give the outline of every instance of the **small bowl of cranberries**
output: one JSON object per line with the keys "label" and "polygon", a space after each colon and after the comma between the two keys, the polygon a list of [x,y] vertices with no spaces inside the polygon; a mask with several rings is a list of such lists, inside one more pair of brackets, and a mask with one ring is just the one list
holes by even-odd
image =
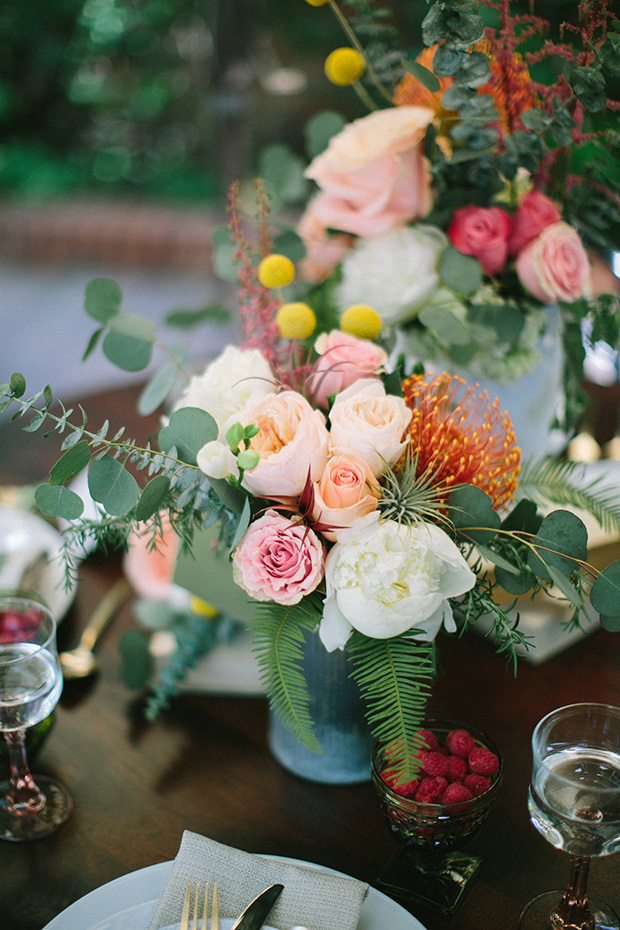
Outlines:
{"label": "small bowl of cranberries", "polygon": [[400,842],[444,851],[463,847],[477,835],[489,811],[501,782],[503,766],[501,755],[492,740],[477,728],[449,721],[432,720],[418,733],[421,747],[415,754],[416,776],[403,784],[398,778],[390,761],[389,747],[376,746],[373,754],[372,767],[373,779],[389,829]]}

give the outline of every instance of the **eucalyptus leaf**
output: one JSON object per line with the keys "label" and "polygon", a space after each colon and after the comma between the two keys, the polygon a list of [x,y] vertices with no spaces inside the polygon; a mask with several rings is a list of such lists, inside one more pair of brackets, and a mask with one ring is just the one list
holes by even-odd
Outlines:
{"label": "eucalyptus leaf", "polygon": [[120,332],[108,332],[104,338],[102,347],[104,353],[108,360],[123,370],[130,371],[140,371],[147,367],[151,360],[153,347],[152,342]]}
{"label": "eucalyptus leaf", "polygon": [[[445,45],[439,45],[436,50],[433,59],[433,69],[436,75],[440,77],[452,77],[461,66],[462,60],[466,53]],[[404,65],[409,71],[409,64]]]}
{"label": "eucalyptus leaf", "polygon": [[440,88],[440,83],[434,73],[417,62],[404,62],[405,69],[417,79],[426,89],[432,93],[436,93]]}
{"label": "eucalyptus leaf", "polygon": [[471,333],[461,320],[445,306],[428,305],[419,312],[418,319],[428,328],[436,332],[440,339],[451,345],[468,345],[471,340]]}
{"label": "eucalyptus leaf", "polygon": [[100,323],[106,324],[119,313],[122,302],[122,291],[117,283],[108,279],[96,279],[89,281],[85,288],[84,309],[91,318]]}
{"label": "eucalyptus leaf", "polygon": [[128,472],[120,461],[107,454],[91,463],[88,476],[88,486],[92,499],[103,505],[108,514],[115,516],[126,514],[134,507],[139,497],[139,487],[134,477]]}
{"label": "eucalyptus leaf", "polygon": [[9,384],[11,393],[16,397],[22,397],[26,390],[26,381],[23,375],[18,372],[16,372],[11,375]]}
{"label": "eucalyptus leaf", "polygon": [[310,118],[304,126],[304,133],[306,153],[311,160],[326,148],[330,139],[342,130],[346,123],[345,117],[337,112],[328,110],[319,112]]}
{"label": "eucalyptus leaf", "polygon": [[506,570],[501,566],[497,566],[495,570],[495,576],[498,583],[507,592],[515,596],[519,596],[527,593],[532,587],[535,577],[531,571],[524,569],[515,574]]}
{"label": "eucalyptus leaf", "polygon": [[147,685],[154,669],[154,661],[150,651],[150,638],[141,630],[133,629],[125,632],[119,643],[119,651],[122,661],[120,674],[124,683],[128,688],[136,690],[143,688]]}
{"label": "eucalyptus leaf", "polygon": [[559,568],[564,574],[570,574],[579,568],[579,563],[587,558],[587,530],[581,519],[571,512],[563,510],[556,510],[545,516],[533,541],[536,551],[531,551],[528,556],[528,563],[537,576],[548,579],[552,577],[548,567],[552,566]]}
{"label": "eucalyptus leaf", "polygon": [[159,443],[163,451],[167,452],[175,446],[178,455],[184,462],[195,465],[197,453],[207,442],[217,439],[218,433],[217,423],[209,413],[199,408],[193,407],[181,407],[171,415],[168,425],[163,427],[159,434]]}
{"label": "eucalyptus leaf", "polygon": [[601,615],[616,616],[620,608],[620,560],[616,560],[605,567],[596,579],[590,591],[590,601],[595,610]]}
{"label": "eucalyptus leaf", "polygon": [[225,506],[233,513],[241,513],[244,508],[247,497],[241,490],[234,486],[226,479],[219,479],[209,478],[209,484]]}
{"label": "eucalyptus leaf", "polygon": [[63,486],[53,486],[49,484],[42,484],[35,489],[35,503],[39,509],[45,516],[69,520],[77,519],[82,515],[84,507],[81,497],[71,490]]}
{"label": "eucalyptus leaf", "polygon": [[600,615],[600,621],[602,628],[608,632],[620,632],[620,615],[615,615],[611,616],[605,615]]}
{"label": "eucalyptus leaf", "polygon": [[464,537],[477,543],[488,544],[496,534],[501,522],[499,516],[493,509],[490,497],[481,489],[472,485],[462,485],[454,489],[449,500],[448,515],[456,530]]}
{"label": "eucalyptus leaf", "polygon": [[569,580],[563,572],[553,564],[548,564],[547,568],[554,583],[571,604],[581,610],[584,606],[584,602],[582,597],[578,590],[571,584]]}
{"label": "eucalyptus leaf", "polygon": [[143,416],[147,416],[153,413],[167,398],[179,374],[179,370],[174,360],[168,359],[155,373],[145,386],[138,399],[137,406],[139,413]]}
{"label": "eucalyptus leaf", "polygon": [[67,450],[55,464],[50,471],[50,485],[62,485],[71,480],[85,468],[90,463],[91,455],[89,444],[87,440],[80,440],[77,444]]}
{"label": "eucalyptus leaf", "polygon": [[249,498],[246,497],[242,512],[241,512],[238,525],[231,545],[231,551],[234,549],[244,536],[249,525],[252,513]]}
{"label": "eucalyptus leaf", "polygon": [[139,522],[147,520],[160,510],[163,506],[168,494],[170,487],[170,479],[164,475],[157,475],[149,481],[141,493],[136,510],[136,518]]}
{"label": "eucalyptus leaf", "polygon": [[101,337],[104,331],[103,326],[93,332],[89,339],[87,346],[83,354],[82,359],[83,362],[87,360],[93,352],[98,344]]}
{"label": "eucalyptus leaf", "polygon": [[448,246],[440,255],[438,272],[441,282],[456,293],[466,296],[475,293],[482,284],[482,271],[479,261],[472,256],[465,255],[452,246]]}

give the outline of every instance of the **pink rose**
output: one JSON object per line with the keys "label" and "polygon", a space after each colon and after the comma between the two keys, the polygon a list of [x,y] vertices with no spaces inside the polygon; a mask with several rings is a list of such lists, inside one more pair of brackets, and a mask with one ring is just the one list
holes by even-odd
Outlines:
{"label": "pink rose", "polygon": [[342,234],[330,234],[318,217],[312,200],[308,205],[297,227],[297,233],[301,238],[306,250],[306,257],[298,264],[298,268],[304,280],[316,284],[325,280],[348,253],[353,242],[353,236]]}
{"label": "pink rose", "polygon": [[386,393],[383,384],[377,380],[360,379],[348,388],[338,394],[330,411],[331,434],[331,447],[334,454],[357,456],[366,462],[375,476],[382,474],[387,466],[394,465],[401,457],[407,445],[405,434],[413,415],[402,398]]}
{"label": "pink rose", "polygon": [[422,144],[426,131],[434,116],[432,109],[415,106],[403,106],[376,111],[349,124],[331,139],[326,150],[314,159],[306,171],[306,176],[315,181],[322,191],[313,202],[314,214],[324,228],[331,228],[366,237],[382,235],[395,227],[426,216],[431,208],[431,179],[427,160],[423,154]]}
{"label": "pink rose", "polygon": [[301,522],[294,522],[272,510],[268,510],[265,514],[250,526],[233,554],[233,574],[235,582],[253,598],[260,601],[273,601],[279,604],[290,605],[298,603],[303,597],[313,591],[323,578],[325,552],[323,544],[315,533]]}
{"label": "pink rose", "polygon": [[448,235],[455,248],[462,253],[476,257],[485,273],[490,275],[497,274],[505,265],[508,255],[508,238],[510,231],[510,218],[506,212],[496,207],[485,208],[472,205],[455,211],[448,229]]}
{"label": "pink rose", "polygon": [[319,481],[328,459],[329,436],[325,423],[325,416],[318,410],[314,410],[302,395],[294,391],[284,391],[278,394],[257,398],[247,406],[241,418],[243,425],[256,424],[260,431],[251,441],[251,448],[259,453],[260,461],[254,470],[245,472],[243,481],[244,485],[252,494],[269,498],[297,497],[301,494],[309,474],[312,481]]}
{"label": "pink rose", "polygon": [[152,535],[150,529],[140,533],[133,531],[128,538],[129,547],[124,557],[123,565],[125,573],[134,591],[141,597],[158,600],[167,599],[171,592],[173,574],[180,543],[179,537],[171,527],[169,522],[166,518],[162,523],[163,539],[158,541],[156,549],[151,547]]}
{"label": "pink rose", "polygon": [[516,260],[516,268],[520,282],[529,293],[543,303],[552,303],[559,300],[571,302],[591,292],[590,267],[588,257],[577,231],[566,222],[558,222],[547,227],[521,251]]}
{"label": "pink rose", "polygon": [[386,352],[370,340],[362,339],[338,330],[334,330],[329,333],[322,333],[315,342],[315,348],[320,356],[315,363],[309,379],[309,388],[317,405],[327,409],[330,395],[340,392],[360,378],[378,377],[378,373],[389,360]]}
{"label": "pink rose", "polygon": [[512,219],[509,241],[510,255],[517,255],[526,245],[540,234],[544,228],[561,220],[561,213],[558,207],[540,191],[534,190],[524,195],[515,214]]}
{"label": "pink rose", "polygon": [[328,462],[321,481],[314,485],[314,507],[312,513],[312,520],[332,528],[319,530],[328,540],[335,541],[340,530],[349,526],[357,518],[376,510],[380,489],[367,463],[356,456],[332,456]]}

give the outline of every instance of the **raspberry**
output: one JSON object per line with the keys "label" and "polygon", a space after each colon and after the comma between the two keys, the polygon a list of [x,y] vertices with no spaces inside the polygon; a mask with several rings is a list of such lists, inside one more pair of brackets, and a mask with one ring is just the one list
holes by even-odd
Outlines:
{"label": "raspberry", "polygon": [[425,743],[429,751],[435,751],[439,749],[438,741],[436,735],[432,731],[425,729],[416,731],[415,735],[421,738]]}
{"label": "raspberry", "polygon": [[464,780],[464,786],[469,789],[473,796],[477,796],[481,794],[489,788],[491,783],[488,779],[481,775],[471,773]]}
{"label": "raspberry", "polygon": [[421,781],[417,778],[403,784],[394,786],[393,790],[404,798],[414,798]]}
{"label": "raspberry", "polygon": [[414,800],[425,803],[438,803],[447,785],[447,779],[440,776],[430,776],[422,779],[416,792]]}
{"label": "raspberry", "polygon": [[450,782],[462,782],[469,773],[468,765],[466,759],[455,755],[451,755],[447,757],[447,777]]}
{"label": "raspberry", "polygon": [[458,729],[450,732],[447,737],[446,742],[446,747],[450,753],[463,758],[467,758],[475,746],[474,739],[468,731],[463,729]]}
{"label": "raspberry", "polygon": [[431,776],[446,776],[448,772],[448,757],[437,751],[421,753],[420,758],[422,762],[425,774]]}
{"label": "raspberry", "polygon": [[458,782],[453,782],[447,786],[441,798],[441,802],[444,804],[448,804],[466,801],[472,799],[473,795],[471,791],[465,785]]}
{"label": "raspberry", "polygon": [[469,752],[468,761],[471,772],[482,775],[488,776],[493,774],[499,769],[499,761],[496,755],[489,750],[483,747],[476,747]]}

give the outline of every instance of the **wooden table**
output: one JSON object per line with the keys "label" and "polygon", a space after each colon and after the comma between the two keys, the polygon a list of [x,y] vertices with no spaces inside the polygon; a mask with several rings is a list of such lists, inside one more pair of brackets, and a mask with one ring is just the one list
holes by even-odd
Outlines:
{"label": "wooden table", "polygon": [[[340,870],[372,884],[396,846],[383,822],[371,783],[336,788],[306,782],[283,770],[271,756],[266,743],[267,707],[263,699],[182,696],[153,724],[145,723],[140,700],[119,681],[118,639],[134,622],[129,603],[106,633],[99,646],[100,673],[86,682],[66,682],[53,730],[35,761],[34,772],[54,773],[71,789],[76,807],[71,818],[55,835],[31,844],[0,843],[0,930],[40,930],[60,911],[91,890],[123,874],[175,857],[184,828],[242,849],[310,861]],[[526,800],[530,769],[530,736],[537,721],[550,709],[576,701],[599,701],[620,705],[620,636],[599,631],[539,668],[522,663],[516,679],[484,638],[470,634],[461,639],[445,636],[440,640],[442,665],[430,709],[435,716],[448,716],[480,727],[497,741],[505,760],[505,779],[480,837],[471,846],[484,859],[477,881],[452,919],[420,906],[410,908],[428,930],[509,930],[516,927],[521,907],[535,894],[564,884],[569,860],[548,845],[529,823]],[[43,480],[59,449],[55,440],[26,434],[14,423],[0,428],[0,483]],[[96,603],[122,571],[119,557],[94,555],[84,564],[75,602],[58,630],[62,648],[73,644]],[[154,427],[154,419],[138,425],[133,412],[134,390],[123,390],[84,401],[94,427],[113,411],[112,428],[127,422],[132,436],[144,435]],[[594,862],[590,887],[620,911],[620,855]]]}

